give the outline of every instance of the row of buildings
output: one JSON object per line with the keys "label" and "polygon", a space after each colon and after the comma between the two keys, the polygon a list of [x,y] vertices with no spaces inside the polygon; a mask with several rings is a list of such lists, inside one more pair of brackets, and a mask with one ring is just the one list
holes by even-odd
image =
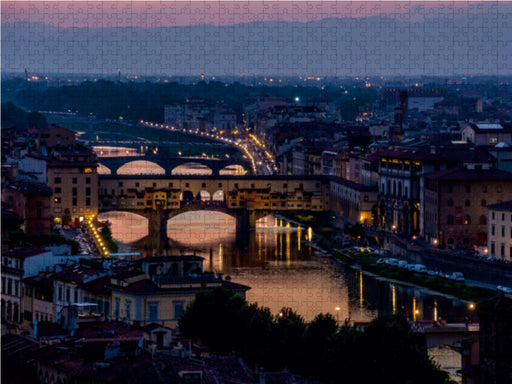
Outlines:
{"label": "row of buildings", "polygon": [[[492,239],[487,238],[503,231],[492,231],[487,206],[512,200],[512,180],[511,176],[512,152],[512,128],[504,124],[472,123],[463,128],[463,137],[458,141],[449,141],[442,145],[406,145],[403,141],[391,146],[377,145],[368,147],[366,151],[343,147],[326,147],[313,140],[300,141],[293,145],[291,175],[328,177],[328,202],[311,203],[311,209],[330,209],[342,222],[350,224],[359,223],[411,237],[421,237],[434,245],[452,248],[489,247],[490,256],[510,260],[510,238]],[[74,131],[52,125],[48,130],[27,132],[24,136],[8,129],[2,139],[5,159],[2,165],[2,200],[6,207],[22,219],[24,231],[31,234],[49,234],[52,226],[77,225],[98,212],[100,196],[97,158],[94,152],[76,141]],[[270,184],[258,191],[238,191],[234,182],[234,189],[223,194],[224,203],[228,200],[240,208],[250,200],[239,196],[255,193],[260,201],[270,201],[275,192]],[[145,206],[146,200],[154,191],[141,191],[141,204]],[[299,201],[291,207],[306,209],[305,205]],[[182,197],[176,194],[176,204]],[[128,191],[128,186],[120,190]]]}
{"label": "row of buildings", "polygon": [[60,323],[70,334],[76,329],[79,316],[92,314],[104,320],[122,321],[128,324],[136,323],[144,326],[154,322],[172,328],[176,328],[178,321],[187,305],[201,289],[223,286],[244,297],[249,287],[232,282],[228,277],[224,278],[203,270],[203,258],[194,255],[166,256],[148,258],[136,261],[113,259],[98,259],[87,256],[70,255],[69,250],[60,251],[52,247],[29,247],[22,249],[16,249],[2,254],[1,301],[2,319],[23,329],[31,329],[35,322]]}
{"label": "row of buildings", "polygon": [[30,129],[26,130],[10,129],[2,129],[2,202],[23,220],[26,232],[30,234],[50,234],[50,226],[61,225],[79,225],[85,218],[98,214],[98,162],[96,153],[76,140],[76,132],[53,125],[45,130]]}

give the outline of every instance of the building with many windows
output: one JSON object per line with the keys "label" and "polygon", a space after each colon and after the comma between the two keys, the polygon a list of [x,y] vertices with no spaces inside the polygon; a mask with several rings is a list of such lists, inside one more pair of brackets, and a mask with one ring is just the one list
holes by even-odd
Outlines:
{"label": "building with many windows", "polygon": [[508,143],[512,142],[512,126],[496,123],[471,123],[462,129],[462,140],[467,141],[482,146],[494,146],[499,143]]}
{"label": "building with many windows", "polygon": [[490,256],[501,260],[512,261],[512,200],[508,200],[500,203],[492,204],[487,207],[488,211],[487,219],[488,221],[488,248]]}
{"label": "building with many windows", "polygon": [[77,145],[70,149],[66,149],[59,153],[58,157],[49,160],[47,164],[47,174],[48,184],[53,190],[53,197],[51,201],[51,213],[54,224],[76,225],[85,219],[84,218],[98,213],[98,175],[97,171],[98,163],[96,155],[94,152],[87,148]]}
{"label": "building with many windows", "polygon": [[249,287],[232,282],[227,279],[222,279],[210,272],[203,272],[203,258],[196,256],[159,256],[142,260],[142,271],[129,271],[113,275],[109,286],[112,291],[112,318],[129,322],[136,321],[143,325],[156,323],[173,328],[177,326],[179,320],[188,303],[194,300],[197,293],[202,289],[223,286],[244,297]]}
{"label": "building with many windows", "polygon": [[26,181],[15,181],[7,183],[2,194],[2,200],[8,205],[8,209],[18,215],[23,222],[23,228],[26,233],[32,235],[45,235],[50,234],[50,202],[52,194],[52,189],[43,184]]}
{"label": "building with many windows", "polygon": [[422,176],[421,201],[422,210],[421,221],[421,235],[432,244],[450,248],[481,246],[489,244],[487,236],[488,220],[488,205],[499,202],[512,199],[512,174],[498,169],[480,169],[452,168],[436,172],[426,174]]}
{"label": "building with many windows", "polygon": [[330,206],[332,211],[338,216],[342,217],[346,223],[352,225],[358,223],[366,225],[377,225],[378,212],[377,205],[377,200],[378,186],[364,185],[339,177],[332,177],[330,181]]}
{"label": "building with many windows", "polygon": [[375,155],[380,158],[379,171],[379,224],[384,229],[395,231],[406,236],[417,235],[421,233],[420,223],[421,199],[420,195],[423,189],[420,185],[421,176],[425,174],[450,169],[454,169],[463,167],[484,170],[492,168],[496,160],[484,148],[470,148],[466,146],[459,146],[453,145],[440,148],[397,148],[379,152]]}

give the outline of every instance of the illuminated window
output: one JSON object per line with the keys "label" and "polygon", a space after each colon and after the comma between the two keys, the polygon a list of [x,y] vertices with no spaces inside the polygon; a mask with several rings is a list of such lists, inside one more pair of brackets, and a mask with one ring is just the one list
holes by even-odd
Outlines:
{"label": "illuminated window", "polygon": [[86,167],[88,168],[84,168],[84,173],[87,174],[93,173],[93,172],[92,168]]}

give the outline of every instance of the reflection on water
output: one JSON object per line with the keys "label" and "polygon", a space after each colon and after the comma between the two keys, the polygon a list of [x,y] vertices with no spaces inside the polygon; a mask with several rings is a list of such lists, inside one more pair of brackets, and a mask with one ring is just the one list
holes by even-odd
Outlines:
{"label": "reflection on water", "polygon": [[460,353],[454,350],[448,346],[442,346],[429,349],[429,354],[437,364],[439,364],[440,368],[448,372],[450,376],[451,380],[457,383],[461,383],[462,379],[461,375],[456,372],[461,369],[461,357]]}
{"label": "reflection on water", "polygon": [[127,212],[120,212],[116,211],[101,214],[100,218],[108,220],[111,224],[112,236],[113,240],[118,244],[120,252],[127,252],[133,249],[131,244],[147,236],[148,236],[148,220],[142,216]]}
{"label": "reflection on water", "polygon": [[[269,307],[274,315],[284,306],[292,308],[310,322],[318,313],[331,313],[341,322],[349,318],[353,321],[369,321],[379,313],[405,313],[410,320],[431,321],[437,317],[453,322],[463,322],[467,308],[460,301],[441,296],[431,295],[420,289],[390,283],[382,279],[369,276],[361,271],[346,267],[328,259],[319,257],[316,250],[298,240],[302,237],[315,237],[311,230],[286,227],[286,223],[270,220],[267,224],[283,225],[278,227],[259,227],[251,233],[248,247],[243,249],[236,246],[235,221],[233,217],[217,212],[199,211],[182,214],[168,221],[167,232],[169,239],[169,254],[194,253],[205,258],[204,269],[230,275],[233,280],[251,287],[247,294],[248,301]],[[120,244],[120,252],[139,251],[132,243],[147,235],[147,220],[139,216],[122,212],[111,212],[105,215],[112,224],[113,237]]]}

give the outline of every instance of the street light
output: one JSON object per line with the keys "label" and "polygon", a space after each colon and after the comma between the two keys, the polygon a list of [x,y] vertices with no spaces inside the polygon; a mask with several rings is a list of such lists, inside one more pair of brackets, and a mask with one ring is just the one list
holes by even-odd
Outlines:
{"label": "street light", "polygon": [[339,313],[341,308],[338,306],[335,307],[336,313],[337,319],[336,317],[337,322],[337,326],[339,326]]}

